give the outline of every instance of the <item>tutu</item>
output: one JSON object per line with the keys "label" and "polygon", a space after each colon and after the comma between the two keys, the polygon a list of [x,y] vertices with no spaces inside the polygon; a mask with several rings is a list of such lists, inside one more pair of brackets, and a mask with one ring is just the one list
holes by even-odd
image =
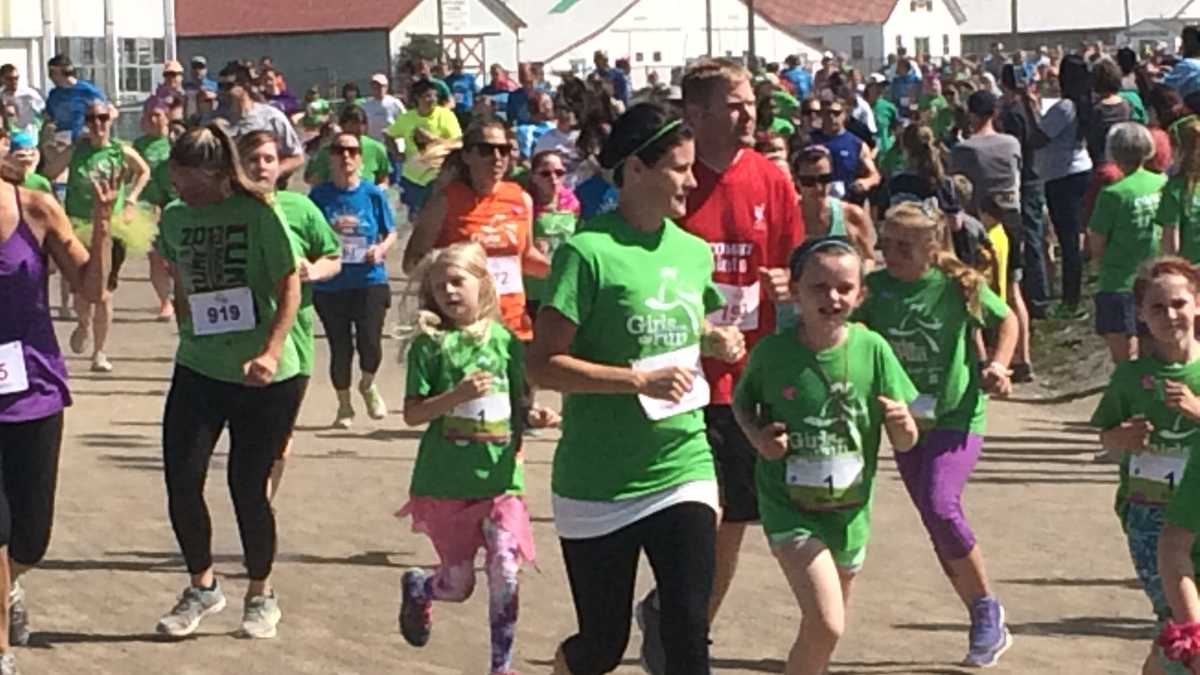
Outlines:
{"label": "tutu", "polygon": [[[121,213],[113,213],[111,228],[112,237],[124,244],[129,255],[143,255],[151,249],[158,232],[155,215],[149,207],[138,204]],[[92,220],[71,217],[70,220],[75,233],[86,246],[90,246],[92,231]]]}
{"label": "tutu", "polygon": [[535,563],[535,552],[530,518],[523,499],[516,495],[501,495],[492,498],[465,500],[413,496],[395,515],[399,518],[412,517],[412,531],[427,535],[443,560],[473,559],[476,552],[485,545],[481,524],[485,517],[512,534],[516,541],[522,558],[529,563]]}

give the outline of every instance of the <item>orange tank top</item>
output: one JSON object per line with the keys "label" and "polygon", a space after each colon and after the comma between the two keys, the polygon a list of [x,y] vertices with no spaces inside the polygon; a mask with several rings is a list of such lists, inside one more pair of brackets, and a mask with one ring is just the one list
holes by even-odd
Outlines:
{"label": "orange tank top", "polygon": [[500,310],[505,324],[519,339],[527,341],[533,338],[532,322],[526,310],[526,300],[522,277],[521,257],[529,244],[532,227],[532,212],[526,205],[525,191],[515,182],[501,182],[491,195],[479,195],[469,185],[455,181],[445,189],[447,200],[447,212],[436,247],[442,248],[458,242],[473,241],[483,245],[488,255],[488,267],[493,277],[499,297]]}

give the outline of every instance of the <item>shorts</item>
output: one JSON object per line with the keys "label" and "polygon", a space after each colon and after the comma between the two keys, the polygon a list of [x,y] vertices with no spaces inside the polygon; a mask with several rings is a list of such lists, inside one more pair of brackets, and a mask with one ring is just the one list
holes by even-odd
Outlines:
{"label": "shorts", "polygon": [[812,531],[799,530],[768,536],[770,546],[773,552],[777,552],[788,549],[797,549],[803,547],[812,539],[818,540],[828,548],[837,567],[844,572],[851,574],[856,574],[861,571],[865,560],[867,546],[852,549],[838,548],[829,544],[832,538],[827,538],[823,532],[814,531],[825,529],[820,527],[814,527]]}
{"label": "shorts", "polygon": [[420,185],[409,180],[401,176],[400,183],[400,195],[401,201],[408,209],[408,217],[409,221],[413,221],[432,193],[432,185]]}
{"label": "shorts", "polygon": [[1007,276],[1008,285],[1019,283],[1023,277],[1023,238],[1022,229],[1023,225],[1021,211],[1019,209],[1005,212],[1001,222],[1008,240],[1008,251],[1006,268]]}
{"label": "shorts", "polygon": [[1123,520],[1129,550],[1138,581],[1151,604],[1157,619],[1161,622],[1170,616],[1170,608],[1165,593],[1158,565],[1158,545],[1164,524],[1165,507],[1130,502],[1126,507]]}
{"label": "shorts", "polygon": [[1098,292],[1095,296],[1095,330],[1099,335],[1114,334],[1133,336],[1145,333],[1146,329],[1137,319],[1134,295],[1130,292]]}
{"label": "shorts", "polygon": [[722,511],[722,522],[739,523],[757,522],[760,518],[755,477],[755,465],[758,454],[734,418],[731,406],[718,404],[705,407],[705,417],[708,440],[712,449],[719,488]]}

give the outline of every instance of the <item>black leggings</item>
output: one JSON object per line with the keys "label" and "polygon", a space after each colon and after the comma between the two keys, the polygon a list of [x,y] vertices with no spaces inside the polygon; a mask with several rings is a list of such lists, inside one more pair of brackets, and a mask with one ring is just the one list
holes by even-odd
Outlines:
{"label": "black leggings", "polygon": [[330,347],[330,374],[335,390],[348,390],[351,384],[353,355],[357,346],[361,372],[372,374],[377,373],[382,361],[382,334],[387,312],[391,302],[390,288],[386,285],[373,285],[363,288],[334,291],[315,291],[313,295],[315,308],[322,322]]}
{"label": "black leggings", "polygon": [[52,526],[58,468],[63,429],[63,412],[48,417],[25,422],[0,423],[0,545],[9,546],[9,556],[20,565],[33,566],[42,560],[48,547]]}
{"label": "black leggings", "polygon": [[714,574],[716,513],[707,505],[690,501],[665,509],[608,535],[592,539],[560,540],[577,615],[579,632],[565,641],[562,646],[571,675],[599,675],[617,669],[628,643],[639,555],[645,549],[655,576],[662,619],[660,625],[667,675],[709,675],[708,608]]}
{"label": "black leggings", "polygon": [[226,425],[230,436],[227,476],[250,580],[264,580],[270,575],[276,548],[275,518],[266,495],[267,482],[279,451],[291,435],[308,378],[302,375],[261,388],[215,380],[177,365],[167,399],[163,427],[163,455],[170,519],[190,574],[197,575],[212,566],[211,539],[212,525],[203,493],[212,451]]}

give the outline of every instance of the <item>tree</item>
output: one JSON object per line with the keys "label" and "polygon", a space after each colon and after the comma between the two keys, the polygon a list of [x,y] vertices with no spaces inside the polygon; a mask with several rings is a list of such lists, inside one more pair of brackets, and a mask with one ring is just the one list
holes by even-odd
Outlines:
{"label": "tree", "polygon": [[441,60],[443,56],[443,51],[435,35],[415,34],[410,36],[408,40],[400,49],[396,58],[398,65],[418,59],[422,59],[434,62]]}

